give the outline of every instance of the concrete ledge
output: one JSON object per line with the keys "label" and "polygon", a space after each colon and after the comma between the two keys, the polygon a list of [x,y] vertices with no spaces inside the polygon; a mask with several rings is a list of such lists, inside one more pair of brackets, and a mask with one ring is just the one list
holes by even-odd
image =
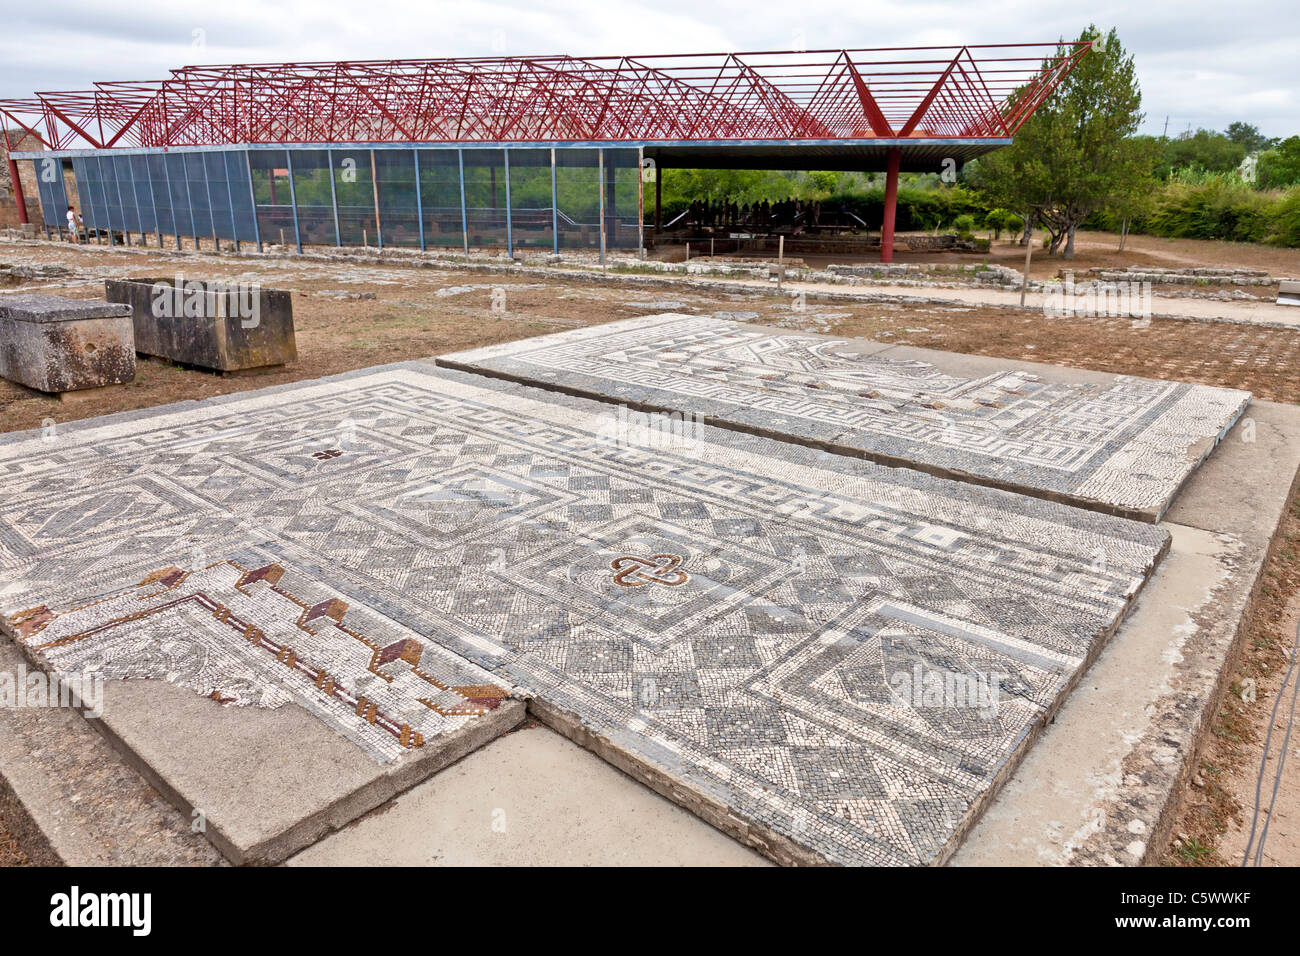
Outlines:
{"label": "concrete ledge", "polygon": [[127,761],[188,817],[198,810],[207,818],[207,837],[233,864],[275,864],[371,810],[517,725],[524,717],[524,704],[509,700],[468,728],[393,764],[380,765],[294,704],[273,711],[221,708],[183,688],[152,682],[112,682],[105,686],[105,719],[95,724]]}
{"label": "concrete ledge", "polygon": [[[96,733],[80,711],[66,708],[0,708],[0,805],[6,809],[6,818],[35,864],[81,866],[132,865],[220,865],[223,858],[203,836],[192,829],[192,821],[169,804]],[[19,674],[25,658],[9,639],[0,635],[0,672]]]}
{"label": "concrete ledge", "polygon": [[689,782],[637,758],[615,742],[586,726],[577,715],[560,709],[539,698],[529,701],[529,711],[549,727],[588,750],[640,783],[692,813],[717,829],[779,864],[797,866],[824,866],[830,864],[822,856],[769,828],[737,816],[726,804],[712,799],[700,789]]}
{"label": "concrete ledge", "polygon": [[535,724],[500,737],[434,777],[288,860],[292,866],[767,866],[768,861],[564,737]]}
{"label": "concrete ledge", "polygon": [[1111,642],[952,860],[956,865],[1152,865],[1160,862],[1168,842],[1180,791],[1195,768],[1195,754],[1235,673],[1241,630],[1250,613],[1260,575],[1300,469],[1300,408],[1258,401],[1190,481],[1164,523],[1174,539],[1169,557],[1149,582],[1131,618]]}

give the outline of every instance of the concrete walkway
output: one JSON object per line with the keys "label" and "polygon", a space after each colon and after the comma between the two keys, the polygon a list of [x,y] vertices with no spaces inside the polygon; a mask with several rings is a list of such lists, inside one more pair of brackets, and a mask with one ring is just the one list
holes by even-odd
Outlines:
{"label": "concrete walkway", "polygon": [[[974,287],[957,289],[938,286],[845,285],[826,283],[786,282],[782,288],[787,292],[801,291],[805,293],[896,300],[901,304],[934,305],[933,300],[941,300],[957,306],[989,306],[1005,308],[1020,308],[1020,295],[1018,291]],[[1278,305],[1273,302],[1220,301],[1189,297],[1165,296],[1155,293],[1153,297],[1152,317],[1300,329],[1300,307]],[[1047,298],[1046,293],[1031,291],[1026,296],[1025,308],[1041,310]],[[774,286],[736,280],[718,279],[749,289],[773,291]]]}

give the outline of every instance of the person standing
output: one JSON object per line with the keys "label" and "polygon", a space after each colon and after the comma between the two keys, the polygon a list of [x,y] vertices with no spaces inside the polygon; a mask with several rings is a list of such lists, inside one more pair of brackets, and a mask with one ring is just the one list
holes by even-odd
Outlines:
{"label": "person standing", "polygon": [[66,217],[68,228],[74,244],[79,244],[79,231],[78,222],[80,218],[73,208],[70,205],[67,210]]}

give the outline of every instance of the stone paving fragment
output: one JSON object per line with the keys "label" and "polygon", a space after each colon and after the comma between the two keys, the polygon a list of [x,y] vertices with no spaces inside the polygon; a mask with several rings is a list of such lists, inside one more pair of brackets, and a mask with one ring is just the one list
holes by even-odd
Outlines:
{"label": "stone paving fragment", "polygon": [[1249,392],[1123,376],[1104,384],[1053,384],[1027,372],[1009,371],[973,379],[947,374],[929,364],[855,352],[847,341],[750,326],[708,317],[664,314],[517,341],[438,358],[439,364],[642,408],[700,415],[711,423],[922,470],[1146,521],[1158,521],[1182,485],[1249,405]]}

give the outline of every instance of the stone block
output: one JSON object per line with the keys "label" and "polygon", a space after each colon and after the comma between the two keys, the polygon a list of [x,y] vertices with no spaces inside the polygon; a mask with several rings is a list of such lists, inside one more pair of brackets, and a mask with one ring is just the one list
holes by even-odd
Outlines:
{"label": "stone block", "polygon": [[60,393],[129,382],[135,378],[135,351],[129,310],[121,305],[41,294],[21,294],[0,296],[0,376],[44,392]]}
{"label": "stone block", "polygon": [[227,372],[285,364],[297,360],[290,292],[253,285],[211,280],[185,280],[178,291],[176,278],[105,280],[107,300],[130,306],[137,352],[166,358],[179,363]]}
{"label": "stone block", "polygon": [[1279,291],[1276,302],[1281,305],[1300,305],[1300,280],[1281,280],[1279,287]]}

